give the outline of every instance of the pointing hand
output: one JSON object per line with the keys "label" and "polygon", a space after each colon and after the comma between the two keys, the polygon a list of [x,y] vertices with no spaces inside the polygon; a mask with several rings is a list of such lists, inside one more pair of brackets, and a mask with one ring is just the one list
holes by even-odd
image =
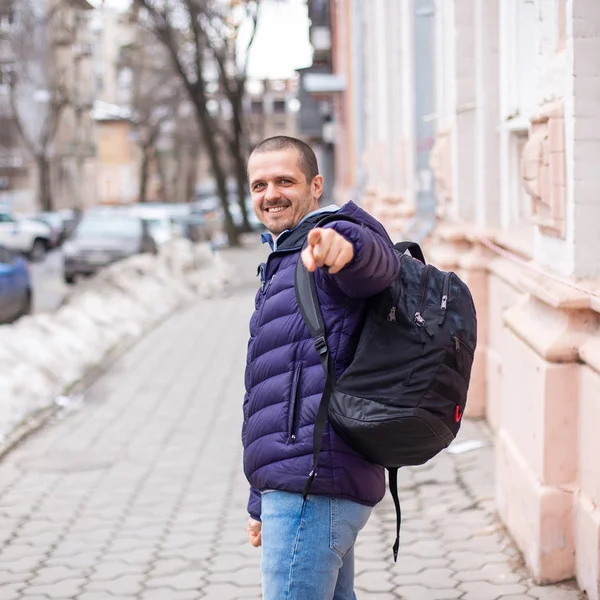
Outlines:
{"label": "pointing hand", "polygon": [[354,250],[352,244],[341,235],[331,228],[313,228],[308,235],[308,246],[302,251],[301,258],[305,266],[309,272],[314,272],[317,267],[321,267],[328,266],[330,274],[335,274],[342,270],[354,257]]}

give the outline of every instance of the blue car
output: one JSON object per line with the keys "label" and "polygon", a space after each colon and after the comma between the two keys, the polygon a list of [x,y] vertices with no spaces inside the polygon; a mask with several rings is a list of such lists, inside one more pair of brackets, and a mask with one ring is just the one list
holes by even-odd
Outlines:
{"label": "blue car", "polygon": [[32,301],[32,288],[30,276],[26,260],[20,255],[0,245],[0,323],[8,323],[31,311]]}

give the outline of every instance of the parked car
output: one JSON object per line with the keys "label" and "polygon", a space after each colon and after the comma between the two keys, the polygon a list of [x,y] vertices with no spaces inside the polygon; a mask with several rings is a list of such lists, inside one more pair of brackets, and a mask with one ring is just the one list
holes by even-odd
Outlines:
{"label": "parked car", "polygon": [[32,286],[27,263],[23,256],[3,246],[0,246],[0,323],[8,323],[31,311],[32,303]]}
{"label": "parked car", "polygon": [[[218,196],[208,196],[196,201],[192,204],[192,214],[197,215],[201,215],[214,229],[217,222],[218,224],[218,230],[222,231],[224,227],[224,216],[221,202]],[[234,225],[238,228],[243,227],[243,217],[237,197],[236,193],[230,193],[228,199],[229,209]],[[253,207],[251,198],[249,195],[245,200],[245,205],[249,223],[251,228],[255,231],[262,231],[265,229],[263,224],[259,221]]]}
{"label": "parked car", "polygon": [[27,255],[34,262],[39,262],[43,260],[47,252],[52,246],[52,233],[50,228],[47,224],[37,221],[20,217],[14,214],[7,209],[0,208],[0,244],[2,244],[7,248],[21,253]]}
{"label": "parked car", "polygon": [[162,204],[137,204],[130,207],[127,211],[128,213],[143,219],[147,224],[150,234],[154,239],[157,245],[160,246],[168,242],[181,234],[180,228],[176,226],[172,218],[174,211],[170,209],[168,205]]}
{"label": "parked car", "polygon": [[[252,229],[256,231],[260,231],[265,229],[264,225],[259,220],[255,213],[251,198],[249,195],[244,201],[249,224]],[[233,201],[229,199],[229,209],[234,223],[236,227],[241,228],[243,224],[243,220],[242,213],[237,198]]]}
{"label": "parked car", "polygon": [[148,225],[143,219],[122,211],[93,211],[85,215],[79,223],[70,239],[63,244],[63,273],[65,282],[72,285],[78,276],[89,276],[106,266],[123,259],[141,253],[148,252],[157,253],[157,245],[150,233]]}
{"label": "parked car", "polygon": [[52,212],[42,212],[37,214],[32,218],[48,225],[52,232],[52,247],[60,246],[73,232],[77,222],[77,216],[75,211],[66,209]]}

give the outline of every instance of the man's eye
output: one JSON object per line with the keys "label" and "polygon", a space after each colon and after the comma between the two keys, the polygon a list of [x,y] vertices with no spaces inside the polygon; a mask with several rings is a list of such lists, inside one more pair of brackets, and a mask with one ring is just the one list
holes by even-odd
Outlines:
{"label": "man's eye", "polygon": [[264,184],[255,184],[254,189],[255,190],[257,190],[261,188]]}
{"label": "man's eye", "polygon": [[286,184],[290,184],[292,183],[291,180],[287,179],[283,179],[282,178],[281,183]]}

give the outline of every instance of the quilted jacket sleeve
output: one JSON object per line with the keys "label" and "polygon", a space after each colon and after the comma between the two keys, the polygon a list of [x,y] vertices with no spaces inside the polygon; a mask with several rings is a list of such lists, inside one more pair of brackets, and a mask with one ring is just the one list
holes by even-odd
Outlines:
{"label": "quilted jacket sleeve", "polygon": [[248,513],[254,520],[259,521],[261,520],[261,496],[259,491],[252,487],[250,489],[250,494],[248,504]]}
{"label": "quilted jacket sleeve", "polygon": [[367,227],[345,221],[337,221],[324,226],[333,228],[353,244],[354,252],[354,259],[338,273],[330,276],[325,268],[319,270],[323,278],[323,283],[327,288],[335,284],[344,295],[354,298],[365,298],[373,296],[382,291],[391,284],[398,273],[399,265],[399,260],[390,240],[378,234]]}

